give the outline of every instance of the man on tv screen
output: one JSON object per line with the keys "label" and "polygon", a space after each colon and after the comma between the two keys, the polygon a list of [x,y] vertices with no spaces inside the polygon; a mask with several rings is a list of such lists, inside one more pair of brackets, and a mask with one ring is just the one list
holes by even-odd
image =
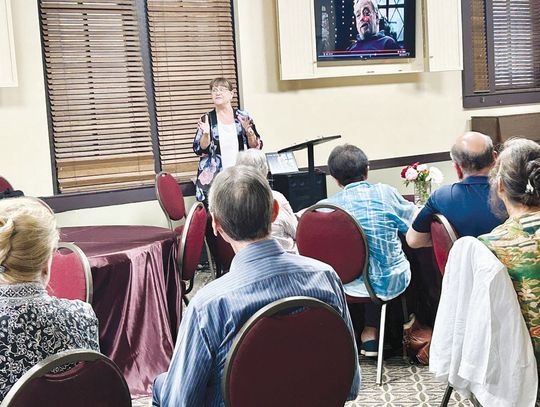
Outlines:
{"label": "man on tv screen", "polygon": [[385,35],[384,31],[379,31],[379,23],[380,19],[378,7],[374,0],[354,0],[354,11],[356,26],[358,33],[356,42],[351,45],[346,51],[392,50],[400,49],[400,47],[393,37]]}

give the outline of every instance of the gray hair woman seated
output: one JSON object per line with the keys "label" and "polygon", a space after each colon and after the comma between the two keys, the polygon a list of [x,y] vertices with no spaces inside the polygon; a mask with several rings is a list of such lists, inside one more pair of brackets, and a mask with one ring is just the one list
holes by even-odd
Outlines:
{"label": "gray hair woman seated", "polygon": [[59,238],[54,215],[46,205],[35,198],[13,198],[0,201],[0,401],[2,401],[15,382],[28,370],[44,358],[65,350],[83,348],[99,351],[97,319],[90,305],[77,300],[69,300],[50,297],[46,292],[53,252],[57,246]]}
{"label": "gray hair woman seated", "polygon": [[[298,222],[296,217],[287,199],[280,192],[272,190],[273,197],[277,202],[279,206],[279,212],[277,217],[272,224],[271,236],[278,241],[285,251],[297,254],[298,252],[296,245],[296,230]],[[236,164],[249,166],[256,168],[266,179],[268,172],[268,167],[265,154],[261,151],[256,149],[250,149],[239,152],[237,157]]]}
{"label": "gray hair woman seated", "polygon": [[540,295],[540,145],[531,140],[517,138],[507,141],[490,174],[491,193],[497,195],[503,201],[509,216],[508,220],[490,233],[479,237],[507,268],[514,285],[524,318],[532,340],[538,367],[540,370],[540,313],[539,309]]}

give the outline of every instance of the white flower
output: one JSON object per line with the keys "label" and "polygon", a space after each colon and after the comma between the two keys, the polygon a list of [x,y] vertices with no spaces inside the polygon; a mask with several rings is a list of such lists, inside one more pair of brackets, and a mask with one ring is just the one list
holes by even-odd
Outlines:
{"label": "white flower", "polygon": [[430,167],[429,170],[429,174],[427,178],[425,178],[429,181],[431,181],[434,183],[438,184],[442,183],[442,182],[444,178],[442,173],[438,168],[434,167]]}
{"label": "white flower", "polygon": [[407,169],[406,173],[405,174],[405,179],[408,181],[415,181],[418,175],[418,171],[411,167],[412,168]]}
{"label": "white flower", "polygon": [[420,172],[424,171],[428,169],[428,166],[425,164],[419,164],[416,169],[419,173]]}

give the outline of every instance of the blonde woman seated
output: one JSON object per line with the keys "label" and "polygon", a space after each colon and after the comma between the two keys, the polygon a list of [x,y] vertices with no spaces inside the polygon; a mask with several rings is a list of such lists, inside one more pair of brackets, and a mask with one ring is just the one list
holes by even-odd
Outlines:
{"label": "blonde woman seated", "polygon": [[[279,210],[277,218],[273,221],[272,226],[271,236],[278,241],[285,251],[296,254],[298,253],[296,245],[296,230],[298,221],[287,199],[279,192],[272,190],[273,197],[279,206]],[[254,167],[266,178],[268,173],[268,168],[265,155],[262,151],[255,149],[250,149],[239,152],[237,156],[236,164]]]}
{"label": "blonde woman seated", "polygon": [[15,382],[28,370],[38,362],[53,354],[70,349],[83,348],[99,351],[98,338],[98,322],[90,305],[79,301],[60,299],[48,296],[45,288],[49,280],[49,271],[53,252],[57,245],[59,237],[54,216],[45,205],[33,198],[13,198],[0,201],[0,401],[2,401]]}
{"label": "blonde woman seated", "polygon": [[515,287],[522,312],[532,340],[538,367],[540,367],[540,310],[539,306],[540,298],[540,146],[534,141],[523,139],[513,139],[506,142],[490,175],[491,192],[497,194],[503,202],[510,218],[503,224],[497,227],[490,233],[479,237],[507,268]]}

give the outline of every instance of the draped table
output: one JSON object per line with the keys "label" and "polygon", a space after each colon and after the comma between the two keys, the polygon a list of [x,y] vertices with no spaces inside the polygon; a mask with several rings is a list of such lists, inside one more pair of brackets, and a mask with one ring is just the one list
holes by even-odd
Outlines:
{"label": "draped table", "polygon": [[152,381],[159,374],[167,370],[174,348],[174,342],[179,321],[178,314],[181,304],[180,281],[175,262],[176,246],[175,235],[169,229],[146,226],[88,226],[86,227],[66,227],[61,229],[61,241],[74,243],[80,247],[88,258],[91,266],[93,281],[93,307],[99,321],[100,348],[102,353],[111,358],[118,366],[126,378],[131,394],[135,397],[150,394]]}

